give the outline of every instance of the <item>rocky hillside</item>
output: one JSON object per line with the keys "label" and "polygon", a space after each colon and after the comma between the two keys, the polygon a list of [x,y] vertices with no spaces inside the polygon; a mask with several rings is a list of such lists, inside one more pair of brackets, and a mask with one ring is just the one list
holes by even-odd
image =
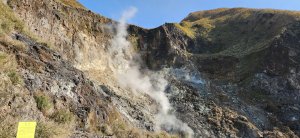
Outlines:
{"label": "rocky hillside", "polygon": [[[15,137],[17,121],[38,121],[36,137],[100,137],[104,136],[119,137],[233,137],[300,137],[300,59],[299,55],[300,37],[300,13],[290,11],[247,9],[242,8],[209,10],[191,13],[179,23],[167,23],[157,28],[147,29],[132,25],[128,25],[128,34],[118,32],[117,22],[97,14],[93,13],[74,0],[1,0],[0,5],[0,71],[0,123],[0,137]],[[117,69],[111,67],[111,50],[117,35],[121,33],[121,40],[125,43],[130,42],[131,53],[137,53],[141,58],[138,66],[139,76],[132,83],[138,85],[135,81],[144,81],[150,74],[164,78],[167,83],[160,98],[166,97],[171,107],[167,114],[174,120],[170,123],[165,117],[159,118],[162,123],[159,127],[157,120],[162,105],[159,100],[155,99],[154,92],[136,92],[133,87],[124,87],[115,74]],[[159,89],[154,86],[153,90]],[[179,129],[185,127],[190,129]],[[142,91],[146,89],[136,89]]]}

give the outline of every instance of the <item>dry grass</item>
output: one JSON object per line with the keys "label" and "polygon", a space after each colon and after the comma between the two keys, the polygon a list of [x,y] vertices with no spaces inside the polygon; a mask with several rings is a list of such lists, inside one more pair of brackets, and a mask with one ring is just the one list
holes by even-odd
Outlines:
{"label": "dry grass", "polygon": [[72,7],[77,8],[85,9],[85,7],[81,4],[78,2],[76,1],[78,0],[57,0],[59,1],[65,5]]}
{"label": "dry grass", "polygon": [[300,17],[300,12],[298,11],[279,10],[269,9],[258,9],[240,8],[230,8],[232,9],[224,8],[220,8],[218,9],[203,11],[194,12],[188,15],[183,21],[194,22],[200,19],[205,18],[209,18],[213,19],[216,18],[224,17],[224,15],[229,14],[234,15],[242,13],[244,14],[244,16],[254,13],[266,13],[281,14],[285,16],[287,16]]}
{"label": "dry grass", "polygon": [[9,33],[13,30],[17,30],[22,31],[24,28],[24,24],[19,20],[16,17],[13,12],[11,8],[10,8],[1,1],[0,4],[0,34],[5,34]]}
{"label": "dry grass", "polygon": [[6,116],[4,117],[0,117],[0,122],[1,120],[0,126],[1,130],[0,128],[0,138],[12,138],[16,136],[17,124],[17,123],[16,119],[11,117],[12,116]]}
{"label": "dry grass", "polygon": [[[5,73],[3,74],[9,78],[12,85],[16,85],[21,84],[22,86],[23,82],[23,81],[20,75],[18,74],[17,69],[17,63],[14,56],[13,55],[9,55],[3,52],[0,52],[0,69],[1,73]],[[3,77],[2,79],[4,79]]]}
{"label": "dry grass", "polygon": [[62,138],[69,137],[72,133],[73,129],[72,125],[68,124],[66,125],[62,124],[58,124],[54,122],[50,121],[46,121],[46,122],[41,121],[37,123],[36,131],[35,136],[35,138]]}
{"label": "dry grass", "polygon": [[39,43],[45,44],[45,46],[51,47],[50,43],[40,39],[40,38],[35,35],[28,30],[23,22],[16,16],[11,8],[3,3],[1,0],[0,3],[0,42],[9,45],[15,46],[20,50],[25,48],[25,44],[17,40],[14,40],[10,37],[9,37],[12,32],[18,32],[23,34],[34,40]]}
{"label": "dry grass", "polygon": [[[12,116],[11,112],[8,109],[8,103],[13,97],[17,97],[21,93],[19,92],[24,90],[22,86],[18,84],[21,84],[21,78],[16,70],[17,70],[17,64],[14,56],[3,52],[0,52],[0,98],[1,96],[0,105],[0,111],[1,109],[0,118],[0,138],[11,138],[15,137],[16,133],[18,115]],[[18,105],[17,108],[22,107],[21,105]],[[16,110],[15,107],[14,110]]]}
{"label": "dry grass", "polygon": [[70,111],[65,109],[60,109],[62,110],[58,110],[52,114],[51,118],[56,122],[60,124],[68,124],[74,121],[74,116]]}
{"label": "dry grass", "polygon": [[[21,79],[18,73],[16,72],[17,68],[17,64],[15,59],[13,55],[10,55],[3,52],[0,52],[0,98],[1,96],[0,105],[0,111],[1,109],[0,118],[0,138],[11,138],[15,137],[17,124],[17,119],[9,114],[8,115],[9,109],[7,112],[7,104],[12,97],[17,95],[15,94],[19,92],[18,90],[18,86],[14,86],[17,85],[21,82]],[[16,89],[12,89],[15,88],[17,88]]]}
{"label": "dry grass", "polygon": [[4,45],[8,47],[13,47],[17,49],[18,50],[22,50],[23,52],[26,48],[26,45],[20,41],[13,39],[7,35],[0,35],[0,44]]}
{"label": "dry grass", "polygon": [[109,115],[109,122],[107,122],[107,127],[108,125],[111,129],[114,135],[115,136],[119,138],[158,138],[176,138],[179,136],[173,135],[171,135],[165,132],[151,132],[147,131],[134,127],[123,119],[119,113],[115,111],[111,111]]}
{"label": "dry grass", "polygon": [[17,63],[14,56],[12,55],[10,55],[0,51],[0,72],[1,72],[7,73],[13,70],[16,70],[17,68]]}
{"label": "dry grass", "polygon": [[8,78],[9,76],[10,80],[13,85],[21,84],[22,82],[21,78],[16,71],[12,71],[8,73]]}

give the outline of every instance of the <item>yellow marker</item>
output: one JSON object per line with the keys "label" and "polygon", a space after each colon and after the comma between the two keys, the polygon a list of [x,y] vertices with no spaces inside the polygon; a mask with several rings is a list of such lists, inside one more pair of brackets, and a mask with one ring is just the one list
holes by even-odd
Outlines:
{"label": "yellow marker", "polygon": [[36,125],[36,122],[19,122],[17,136],[17,138],[34,138]]}

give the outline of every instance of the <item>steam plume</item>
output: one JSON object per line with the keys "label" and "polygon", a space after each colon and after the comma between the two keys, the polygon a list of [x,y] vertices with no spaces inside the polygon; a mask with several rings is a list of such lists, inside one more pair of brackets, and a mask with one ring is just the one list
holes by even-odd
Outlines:
{"label": "steam plume", "polygon": [[191,138],[193,134],[193,130],[180,120],[176,118],[176,116],[170,113],[171,105],[167,97],[164,92],[168,83],[164,78],[164,75],[157,72],[146,70],[141,71],[141,62],[139,54],[135,52],[131,46],[130,42],[126,39],[127,35],[127,26],[126,21],[134,16],[137,11],[137,8],[131,8],[124,12],[116,28],[116,34],[113,38],[111,42],[111,46],[109,50],[110,57],[109,66],[113,72],[119,83],[121,87],[129,89],[134,92],[139,93],[143,93],[148,95],[159,104],[159,112],[155,117],[156,130],[165,129],[163,130],[174,132],[181,132],[186,134]]}

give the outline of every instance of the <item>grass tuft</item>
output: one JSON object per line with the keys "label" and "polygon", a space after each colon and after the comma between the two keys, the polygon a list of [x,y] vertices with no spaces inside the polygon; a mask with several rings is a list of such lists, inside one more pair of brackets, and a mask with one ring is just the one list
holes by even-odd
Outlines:
{"label": "grass tuft", "polygon": [[55,120],[54,121],[61,124],[65,124],[69,123],[74,119],[74,115],[68,110],[59,110],[57,111],[53,114],[51,118]]}
{"label": "grass tuft", "polygon": [[51,98],[48,96],[44,94],[40,93],[39,93],[35,95],[34,98],[36,102],[37,106],[38,109],[44,113],[48,111],[46,110],[49,110],[53,105],[52,101],[51,103]]}
{"label": "grass tuft", "polygon": [[13,85],[21,84],[22,82],[20,76],[14,71],[10,71],[12,72],[9,72],[8,76],[10,79]]}
{"label": "grass tuft", "polygon": [[69,137],[72,132],[71,128],[70,126],[62,125],[56,123],[51,121],[43,122],[41,122],[41,121],[37,123],[36,131],[35,134],[35,138],[62,138]]}

